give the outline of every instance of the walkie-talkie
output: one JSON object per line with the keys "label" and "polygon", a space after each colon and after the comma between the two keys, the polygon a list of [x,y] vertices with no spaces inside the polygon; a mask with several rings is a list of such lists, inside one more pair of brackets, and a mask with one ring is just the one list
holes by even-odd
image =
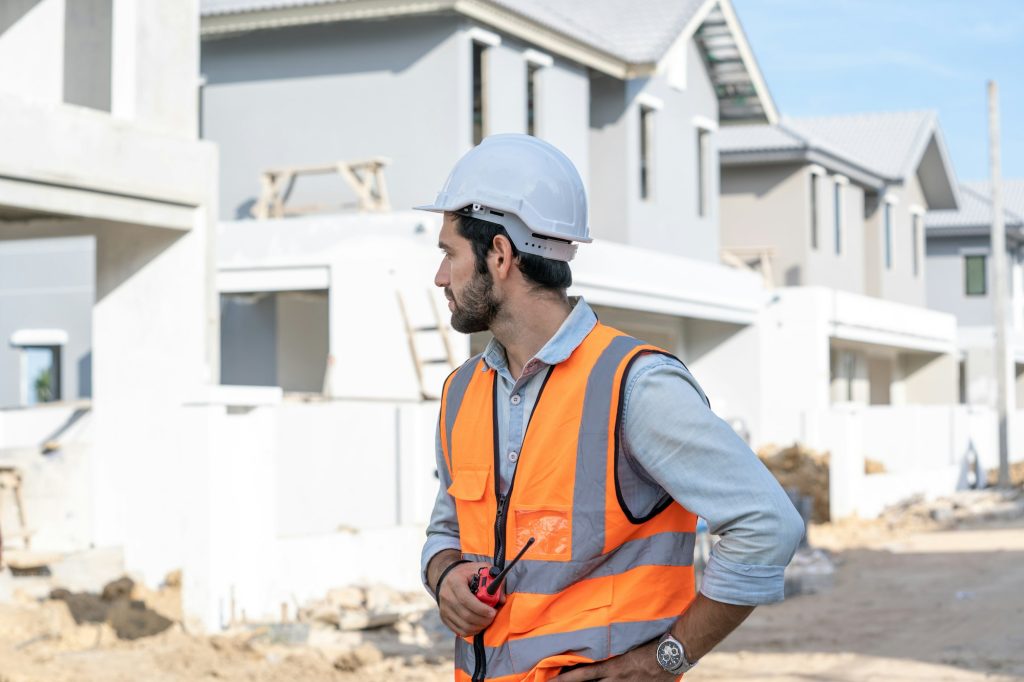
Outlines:
{"label": "walkie-talkie", "polygon": [[492,607],[497,605],[502,595],[501,590],[502,583],[510,570],[530,547],[535,542],[535,538],[531,537],[511,562],[507,563],[504,569],[500,570],[495,566],[488,568],[480,568],[477,574],[471,578],[469,588],[480,601]]}

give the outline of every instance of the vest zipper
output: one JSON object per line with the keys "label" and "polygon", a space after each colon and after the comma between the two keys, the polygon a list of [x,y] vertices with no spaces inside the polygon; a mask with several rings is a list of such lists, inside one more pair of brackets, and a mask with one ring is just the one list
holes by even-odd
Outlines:
{"label": "vest zipper", "polygon": [[[495,536],[493,565],[503,570],[505,563],[505,548],[508,502],[512,493],[519,465],[514,468],[507,493],[501,495],[500,468],[500,446],[498,436],[497,399],[497,390],[498,376],[492,376],[492,424],[494,463],[494,481],[497,504],[494,532]],[[475,663],[472,682],[484,682],[486,678],[486,655],[483,641],[484,631],[474,637],[474,647]],[[549,367],[536,399],[535,405],[525,429],[528,433],[530,423],[554,367]]]}

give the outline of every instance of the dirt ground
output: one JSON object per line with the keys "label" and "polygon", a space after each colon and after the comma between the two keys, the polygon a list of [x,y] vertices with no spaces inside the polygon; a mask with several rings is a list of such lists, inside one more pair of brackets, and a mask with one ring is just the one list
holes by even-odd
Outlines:
{"label": "dirt ground", "polygon": [[[824,593],[796,597],[778,605],[759,608],[745,624],[686,677],[693,682],[729,680],[828,681],[878,680],[995,681],[1024,680],[1024,519],[965,523],[952,530],[929,530],[918,523],[899,528],[879,522],[850,522],[812,527],[813,543],[830,549],[837,566],[834,588]],[[76,625],[65,601],[26,601],[0,605],[0,682],[190,682],[194,681],[257,682],[441,681],[451,679],[451,661],[444,658],[445,643],[434,649],[407,647],[403,657],[358,657],[342,656],[329,645],[286,646],[272,643],[259,630],[212,637],[190,636],[177,623],[159,634],[132,641],[119,639],[109,623]],[[133,596],[173,618],[175,590]]]}

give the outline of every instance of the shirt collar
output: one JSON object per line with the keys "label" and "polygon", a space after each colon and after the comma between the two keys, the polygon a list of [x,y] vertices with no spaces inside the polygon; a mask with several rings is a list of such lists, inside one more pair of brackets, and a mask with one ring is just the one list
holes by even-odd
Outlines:
{"label": "shirt collar", "polygon": [[[580,297],[570,297],[570,302],[573,306],[572,310],[558,330],[528,363],[524,369],[524,374],[532,374],[539,369],[539,365],[556,365],[566,360],[592,331],[598,321],[596,315],[587,303]],[[489,368],[499,371],[507,369],[507,357],[504,347],[493,337],[484,350],[483,359],[485,364],[484,371]]]}

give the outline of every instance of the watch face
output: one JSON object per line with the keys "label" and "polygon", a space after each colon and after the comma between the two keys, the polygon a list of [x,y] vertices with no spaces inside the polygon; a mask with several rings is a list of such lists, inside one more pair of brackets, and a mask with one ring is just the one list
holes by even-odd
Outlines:
{"label": "watch face", "polygon": [[673,670],[679,667],[683,661],[683,651],[679,644],[671,640],[667,640],[660,643],[657,650],[658,660],[661,666],[667,670]]}

